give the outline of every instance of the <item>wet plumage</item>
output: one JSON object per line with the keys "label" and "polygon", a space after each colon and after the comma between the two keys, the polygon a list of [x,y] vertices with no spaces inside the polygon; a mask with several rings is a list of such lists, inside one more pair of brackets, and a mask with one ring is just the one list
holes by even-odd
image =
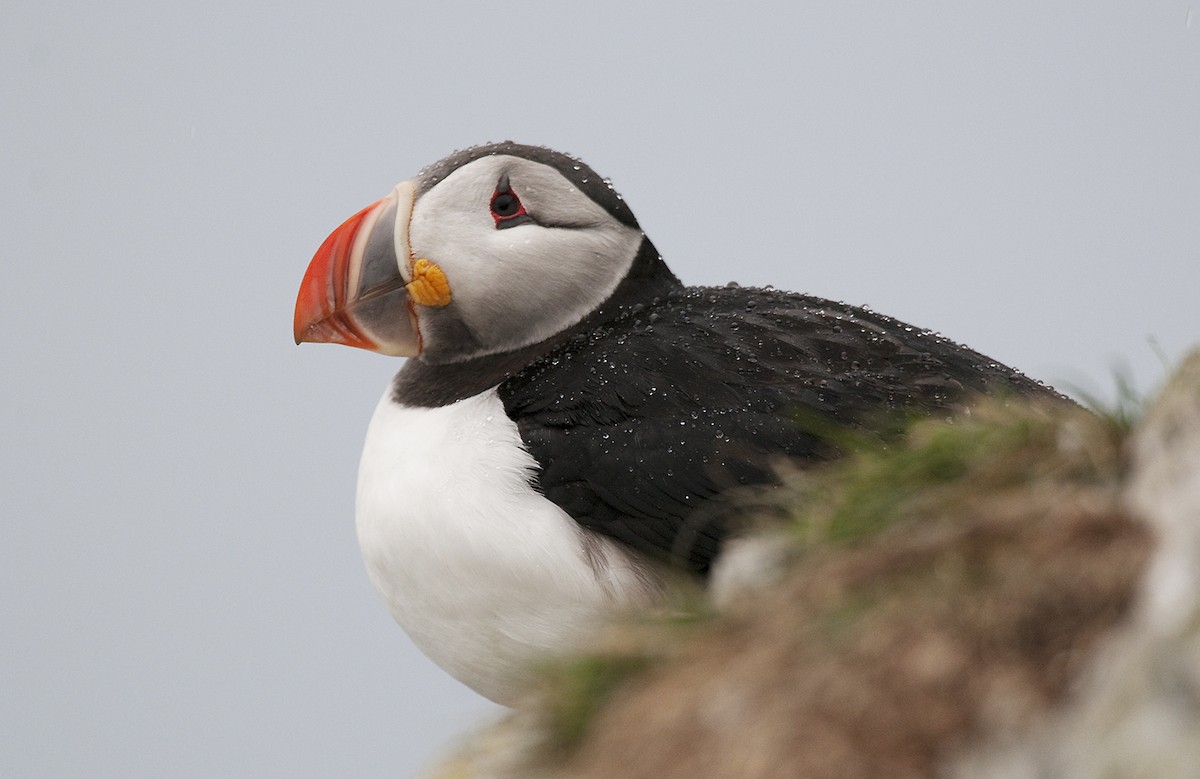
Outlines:
{"label": "wet plumage", "polygon": [[1053,391],[961,345],[865,309],[789,292],[739,287],[687,288],[674,276],[613,188],[581,161],[548,149],[505,143],[467,149],[431,166],[346,222],[326,240],[309,266],[296,304],[296,339],[342,343],[409,358],[385,392],[371,423],[360,469],[356,521],[369,574],[396,618],[432,659],[487,696],[505,703],[517,695],[532,661],[581,647],[595,625],[617,609],[654,607],[662,595],[667,566],[706,575],[735,524],[736,508],[726,498],[734,488],[772,485],[780,457],[806,468],[839,456],[844,435],[884,434],[900,415],[943,413],[959,408],[979,392],[1055,396]]}

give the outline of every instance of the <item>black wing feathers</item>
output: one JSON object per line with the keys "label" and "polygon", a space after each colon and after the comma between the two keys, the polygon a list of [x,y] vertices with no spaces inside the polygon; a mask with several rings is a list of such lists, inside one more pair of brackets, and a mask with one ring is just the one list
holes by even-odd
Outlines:
{"label": "black wing feathers", "polygon": [[706,571],[728,531],[721,495],[738,486],[773,482],[772,461],[779,456],[823,461],[838,455],[837,445],[825,434],[831,427],[870,432],[887,410],[928,412],[954,407],[972,393],[999,390],[1023,394],[1053,393],[1018,373],[936,335],[859,308],[792,293],[742,288],[689,288],[648,305],[629,308],[609,322],[578,336],[500,385],[501,398],[529,450],[542,466],[539,489],[581,524],[649,554],[676,558],[695,570]]}

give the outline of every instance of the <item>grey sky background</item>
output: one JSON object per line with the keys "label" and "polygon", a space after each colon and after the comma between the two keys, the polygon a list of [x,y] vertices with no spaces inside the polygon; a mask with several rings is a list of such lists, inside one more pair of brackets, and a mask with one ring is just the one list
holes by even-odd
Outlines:
{"label": "grey sky background", "polygon": [[508,138],[572,151],[614,181],[676,273],[689,282],[768,284],[862,304],[936,330],[1042,379],[1112,397],[1113,367],[1124,364],[1144,391],[1200,336],[1200,7],[1184,0],[970,3],[924,2],[652,4],[264,3],[10,3],[0,15],[0,205],[3,222],[0,593],[0,774],[7,776],[410,776],[469,729],[500,712],[423,659],[370,590],[353,535],[353,487],[364,427],[397,362],[361,351],[291,344],[292,305],[302,272],[322,238],[345,218],[455,147]]}

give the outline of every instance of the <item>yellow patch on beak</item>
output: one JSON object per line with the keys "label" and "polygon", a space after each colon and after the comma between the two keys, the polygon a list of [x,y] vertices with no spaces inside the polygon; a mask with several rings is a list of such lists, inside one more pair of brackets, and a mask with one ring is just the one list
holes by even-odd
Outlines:
{"label": "yellow patch on beak", "polygon": [[416,260],[412,269],[412,281],[407,284],[406,288],[412,300],[421,305],[432,307],[441,307],[450,303],[452,299],[449,282],[441,268],[431,260],[422,258]]}

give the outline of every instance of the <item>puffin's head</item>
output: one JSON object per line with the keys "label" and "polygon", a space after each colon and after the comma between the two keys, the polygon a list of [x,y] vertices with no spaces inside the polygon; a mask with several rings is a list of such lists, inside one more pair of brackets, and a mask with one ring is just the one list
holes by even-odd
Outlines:
{"label": "puffin's head", "polygon": [[436,163],[346,221],[325,240],[308,267],[298,295],[294,324],[296,341],[341,343],[387,354],[447,363],[515,349],[539,342],[577,322],[609,298],[630,269],[644,239],[631,211],[610,186],[582,162],[551,150],[506,142],[464,150]]}

